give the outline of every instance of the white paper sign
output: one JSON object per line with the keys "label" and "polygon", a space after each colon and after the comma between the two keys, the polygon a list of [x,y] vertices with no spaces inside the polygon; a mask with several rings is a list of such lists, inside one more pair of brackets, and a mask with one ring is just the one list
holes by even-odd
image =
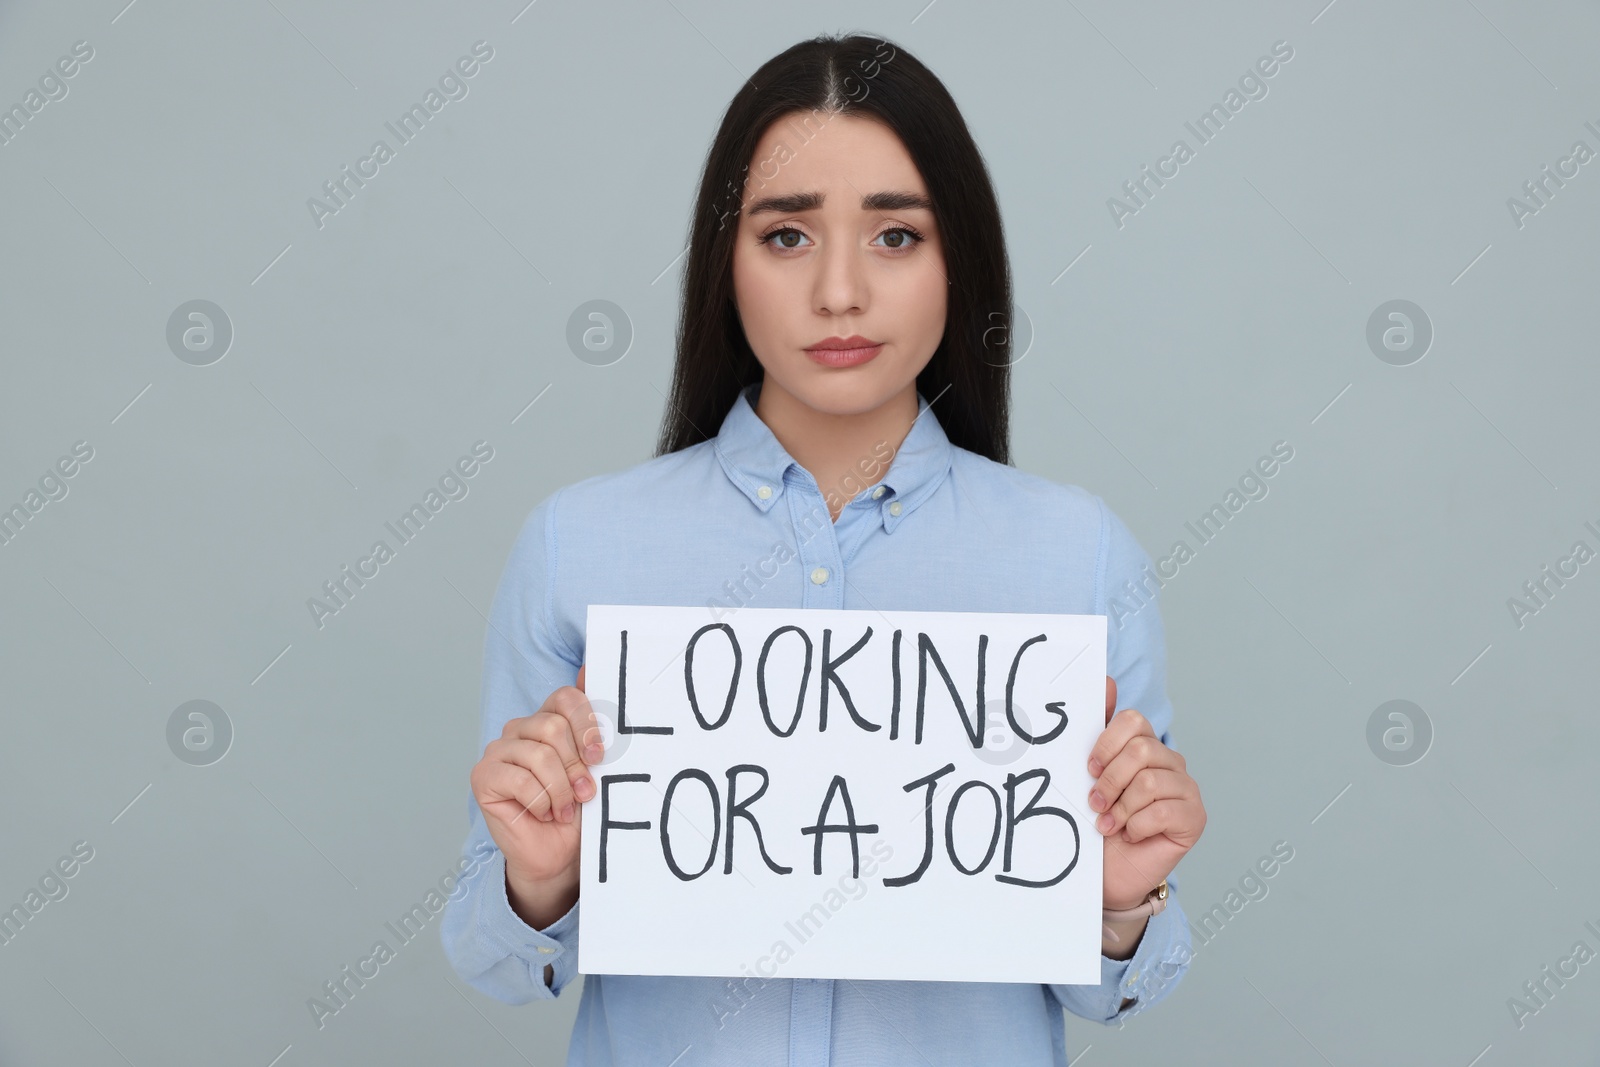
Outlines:
{"label": "white paper sign", "polygon": [[599,792],[582,806],[579,965],[581,973],[1099,984],[1103,843],[1087,804],[1089,752],[1104,727],[1106,617],[1097,615],[743,608],[714,623],[702,607],[591,605],[587,619],[586,692],[601,720],[608,755],[592,772]]}

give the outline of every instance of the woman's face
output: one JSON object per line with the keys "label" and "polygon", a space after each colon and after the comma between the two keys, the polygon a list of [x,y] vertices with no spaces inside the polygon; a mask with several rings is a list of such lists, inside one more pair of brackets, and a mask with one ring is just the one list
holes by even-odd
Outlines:
{"label": "woman's face", "polygon": [[[852,116],[796,113],[767,129],[750,164],[738,223],[732,269],[736,304],[748,342],[764,370],[763,395],[774,386],[818,412],[845,416],[872,411],[909,390],[944,336],[948,284],[941,240],[922,177],[898,137],[877,120]],[[856,338],[855,351],[830,354],[816,349],[820,343]]]}

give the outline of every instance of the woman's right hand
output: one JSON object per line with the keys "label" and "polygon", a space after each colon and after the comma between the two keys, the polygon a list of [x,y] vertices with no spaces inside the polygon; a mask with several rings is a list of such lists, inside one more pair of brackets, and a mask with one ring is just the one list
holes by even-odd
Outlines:
{"label": "woman's right hand", "polygon": [[[490,833],[505,856],[508,887],[514,908],[520,902],[539,919],[555,920],[569,908],[577,895],[581,823],[579,803],[594,796],[596,787],[588,766],[600,763],[605,755],[595,714],[584,693],[586,665],[579,670],[575,685],[556,688],[535,714],[507,721],[500,739],[490,742],[471,774],[471,786]],[[555,915],[544,914],[557,907]]]}

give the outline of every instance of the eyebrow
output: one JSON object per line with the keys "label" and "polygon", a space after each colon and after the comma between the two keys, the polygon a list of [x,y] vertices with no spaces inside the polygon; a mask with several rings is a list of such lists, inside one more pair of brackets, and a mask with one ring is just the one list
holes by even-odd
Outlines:
{"label": "eyebrow", "polygon": [[[805,192],[761,198],[754,201],[748,212],[751,217],[764,213],[794,214],[821,209],[826,195],[817,192]],[[862,197],[861,208],[865,211],[883,212],[918,209],[932,211],[933,206],[930,198],[921,194],[901,191],[886,191],[868,194]]]}

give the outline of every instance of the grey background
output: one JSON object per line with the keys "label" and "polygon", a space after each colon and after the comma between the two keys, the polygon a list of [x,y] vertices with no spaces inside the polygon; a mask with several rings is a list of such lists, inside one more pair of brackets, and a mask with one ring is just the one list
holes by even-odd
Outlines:
{"label": "grey background", "polygon": [[[1195,920],[1281,839],[1295,856],[1207,945],[1169,1001],[1119,1031],[1067,1016],[1079,1064],[1595,1064],[1600,962],[1591,962],[1519,1030],[1506,1003],[1597,925],[1594,762],[1600,563],[1590,563],[1519,629],[1506,602],[1599,523],[1593,306],[1600,161],[1591,162],[1519,229],[1505,202],[1600,123],[1594,4],[1470,2],[993,5],[962,2],[750,6],[732,3],[211,4],[113,1],[0,7],[0,104],[10,107],[79,39],[96,54],[0,154],[3,383],[0,387],[0,503],[9,508],[79,439],[95,456],[0,554],[2,904],[9,909],[79,839],[95,855],[0,954],[0,1062],[102,1064],[562,1063],[579,988],[546,1005],[502,1006],[455,979],[432,926],[319,1031],[305,1003],[451,868],[464,837],[486,611],[517,528],[534,502],[557,486],[647,459],[664,402],[688,214],[714,123],[745,76],[786,45],[828,29],[888,34],[947,81],[988,160],[1002,200],[1018,300],[1036,336],[1014,373],[1016,465],[1103,494],[1157,558],[1280,439],[1295,455],[1163,593],[1176,742],[1203,788],[1210,824],[1178,871]],[[481,438],[496,450],[469,488],[319,631],[305,604]],[[305,204],[481,38],[495,57],[320,230]],[[1280,39],[1295,57],[1120,230],[1105,204]],[[619,304],[635,332],[629,352],[607,367],[579,360],[565,343],[568,315],[592,298]],[[1391,298],[1420,304],[1436,332],[1424,359],[1394,367],[1367,347],[1367,317]],[[1435,735],[1421,762],[1392,767],[1368,749],[1367,718],[1392,698],[1424,708]],[[220,362],[190,366],[166,345],[168,316],[195,298],[224,308],[236,336]],[[167,719],[188,700],[215,701],[235,734],[222,761],[193,767],[168,749]]]}

